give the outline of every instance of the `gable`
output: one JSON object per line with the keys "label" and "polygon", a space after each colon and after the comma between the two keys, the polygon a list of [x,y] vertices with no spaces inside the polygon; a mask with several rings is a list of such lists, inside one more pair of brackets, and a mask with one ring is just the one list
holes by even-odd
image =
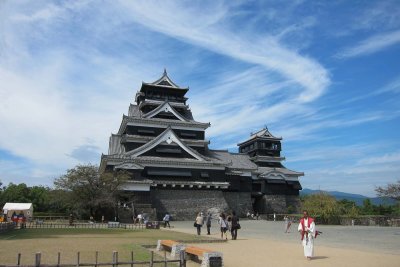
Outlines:
{"label": "gable", "polygon": [[184,117],[178,112],[166,101],[167,102],[165,102],[153,110],[143,115],[144,118],[150,118],[157,117],[157,115],[169,114],[167,115],[170,116],[171,116],[178,120],[187,122],[188,120]]}
{"label": "gable", "polygon": [[175,143],[178,147],[186,152],[194,158],[200,161],[205,161],[205,158],[200,154],[183,143],[176,135],[171,128],[172,127],[168,127],[165,131],[155,138],[142,146],[126,153],[126,155],[131,157],[131,158],[140,156],[153,149],[159,145],[162,144],[170,145]]}

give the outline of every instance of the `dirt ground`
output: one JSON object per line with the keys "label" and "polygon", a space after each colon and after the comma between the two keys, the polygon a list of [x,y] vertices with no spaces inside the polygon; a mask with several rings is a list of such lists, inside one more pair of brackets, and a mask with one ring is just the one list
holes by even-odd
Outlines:
{"label": "dirt ground", "polygon": [[[392,228],[345,228],[338,226],[328,226],[322,227],[325,236],[316,240],[315,249],[315,256],[312,261],[307,261],[303,255],[303,249],[301,245],[296,230],[287,235],[281,231],[281,224],[277,222],[258,222],[242,222],[242,230],[240,231],[238,240],[229,240],[225,243],[218,243],[196,244],[196,246],[212,249],[223,253],[224,267],[258,267],[262,266],[293,267],[309,266],[334,267],[359,267],[400,267],[400,234],[400,229]],[[195,231],[184,223],[176,223],[174,230],[189,233]],[[214,227],[212,236],[219,239],[218,229]],[[187,266],[200,266],[197,264],[191,263]],[[261,228],[264,232],[259,232]],[[340,233],[346,233],[341,236]]]}

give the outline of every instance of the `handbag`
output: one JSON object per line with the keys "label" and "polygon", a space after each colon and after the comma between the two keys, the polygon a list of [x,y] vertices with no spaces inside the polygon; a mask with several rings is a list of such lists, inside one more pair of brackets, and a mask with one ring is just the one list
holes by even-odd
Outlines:
{"label": "handbag", "polygon": [[197,223],[195,221],[194,223],[194,227],[197,227]]}
{"label": "handbag", "polygon": [[237,222],[236,229],[241,229],[241,225],[238,223]]}

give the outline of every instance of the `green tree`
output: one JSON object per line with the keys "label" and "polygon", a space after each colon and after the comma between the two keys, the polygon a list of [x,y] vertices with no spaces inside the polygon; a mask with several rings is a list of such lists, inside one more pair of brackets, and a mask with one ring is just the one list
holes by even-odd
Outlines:
{"label": "green tree", "polygon": [[376,214],[374,212],[374,208],[372,203],[370,199],[368,198],[363,200],[362,213],[365,215],[372,215]]}
{"label": "green tree", "polygon": [[47,212],[58,213],[68,213],[68,214],[73,210],[74,206],[72,201],[73,197],[72,196],[72,192],[59,189],[54,189],[49,192],[49,197],[48,208]]}
{"label": "green tree", "polygon": [[10,183],[8,186],[3,187],[0,191],[0,204],[4,205],[5,202],[33,203],[34,211],[41,212],[47,212],[51,211],[50,208],[51,198],[50,200],[51,191],[52,191],[49,187],[39,186],[28,187],[25,183],[17,184]]}
{"label": "green tree", "polygon": [[345,199],[343,199],[337,202],[340,208],[340,212],[342,215],[346,215],[354,218],[360,215],[360,211],[355,202]]}
{"label": "green tree", "polygon": [[11,202],[24,203],[31,202],[30,199],[30,190],[25,183],[17,184],[10,183],[9,185],[4,187],[2,191],[1,198],[2,205],[3,205],[7,202]]}
{"label": "green tree", "polygon": [[108,172],[101,175],[100,174],[97,166],[89,164],[90,165],[79,165],[72,169],[67,170],[67,173],[56,179],[55,179],[54,183],[57,190],[63,190],[67,192],[66,196],[68,197],[67,203],[74,211],[83,215],[96,216],[99,210],[105,207],[115,207],[117,203],[119,190],[120,186],[129,178],[129,174],[125,172]]}
{"label": "green tree", "polygon": [[51,189],[47,187],[39,186],[34,186],[29,188],[29,194],[28,199],[29,197],[30,202],[32,202],[34,210],[40,212],[45,212],[49,210],[49,196]]}
{"label": "green tree", "polygon": [[321,193],[304,196],[303,200],[302,207],[309,212],[310,215],[314,215],[315,217],[320,219],[324,223],[335,224],[339,223],[340,208],[335,198],[325,193],[321,192]]}

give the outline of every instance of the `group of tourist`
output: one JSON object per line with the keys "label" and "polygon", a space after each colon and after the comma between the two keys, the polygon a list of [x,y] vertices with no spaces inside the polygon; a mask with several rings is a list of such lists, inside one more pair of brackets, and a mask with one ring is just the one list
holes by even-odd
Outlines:
{"label": "group of tourist", "polygon": [[[298,229],[301,236],[301,241],[304,248],[304,253],[305,257],[309,260],[313,257],[314,251],[314,240],[321,232],[316,230],[315,225],[314,219],[308,216],[308,212],[304,210],[303,215],[299,222]],[[232,240],[237,240],[237,231],[242,228],[239,223],[239,219],[234,210],[231,214],[227,215],[225,213],[221,213],[217,221],[220,227],[220,233],[222,239],[228,239],[228,232],[230,232]],[[212,221],[213,219],[212,215],[209,211],[205,217],[203,212],[199,212],[195,220],[194,225],[197,230],[197,235],[201,235],[201,229],[205,223],[207,230],[207,235],[210,235]],[[290,228],[294,219],[284,215],[285,229],[285,233],[290,233]],[[163,219],[164,227],[170,227],[169,220],[170,222],[171,217],[169,213],[166,213]],[[273,218],[276,220],[276,214]]]}
{"label": "group of tourist", "polygon": [[251,213],[248,211],[246,215],[247,219],[259,220],[259,214],[258,212],[252,213]]}
{"label": "group of tourist", "polygon": [[133,216],[133,222],[135,225],[140,224],[138,225],[145,224],[149,221],[149,216],[145,213],[140,213],[135,216]]}
{"label": "group of tourist", "polygon": [[[228,237],[227,232],[231,233],[232,240],[236,240],[237,238],[237,231],[241,228],[239,222],[239,218],[236,214],[234,210],[231,214],[227,215],[225,213],[221,213],[219,216],[218,221],[219,227],[220,225],[221,238],[225,238],[227,241]],[[207,235],[210,235],[210,232],[212,220],[212,214],[208,213],[206,217],[201,211],[197,216],[195,220],[194,225],[197,229],[197,234],[201,236],[201,228],[202,228],[204,224],[206,224],[207,230]]]}

